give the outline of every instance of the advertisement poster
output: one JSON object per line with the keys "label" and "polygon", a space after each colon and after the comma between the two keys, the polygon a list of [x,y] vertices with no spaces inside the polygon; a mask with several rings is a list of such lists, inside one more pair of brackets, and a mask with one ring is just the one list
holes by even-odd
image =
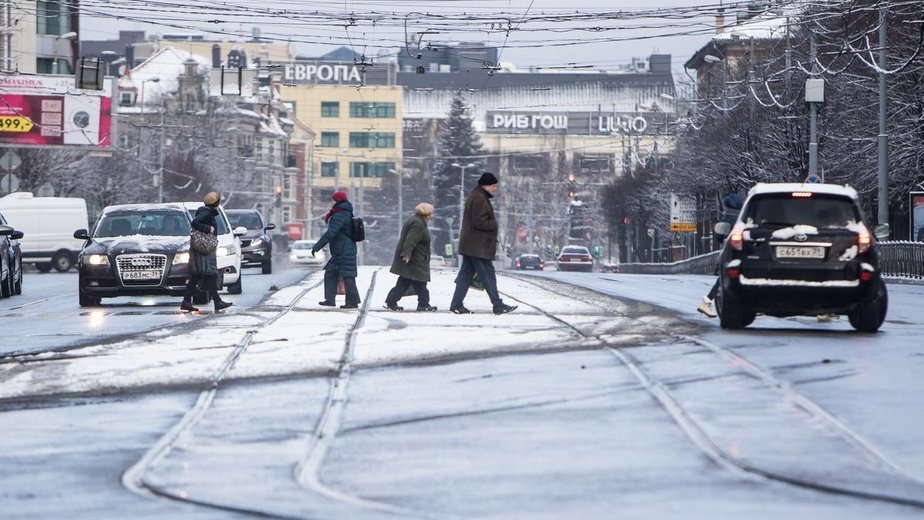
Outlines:
{"label": "advertisement poster", "polygon": [[101,147],[111,146],[111,80],[107,80],[105,89],[101,91],[79,90],[73,87],[73,78],[61,76],[9,76],[0,76],[0,143],[11,143],[19,146],[82,145]]}
{"label": "advertisement poster", "polygon": [[924,242],[924,192],[910,192],[910,218],[911,240]]}

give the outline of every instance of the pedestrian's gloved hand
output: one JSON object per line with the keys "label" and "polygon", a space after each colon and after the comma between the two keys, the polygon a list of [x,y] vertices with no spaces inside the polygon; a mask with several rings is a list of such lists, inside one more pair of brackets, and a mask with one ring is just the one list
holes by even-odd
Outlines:
{"label": "pedestrian's gloved hand", "polygon": [[315,256],[318,251],[318,250],[313,248],[311,251],[311,252],[312,257],[316,257]]}

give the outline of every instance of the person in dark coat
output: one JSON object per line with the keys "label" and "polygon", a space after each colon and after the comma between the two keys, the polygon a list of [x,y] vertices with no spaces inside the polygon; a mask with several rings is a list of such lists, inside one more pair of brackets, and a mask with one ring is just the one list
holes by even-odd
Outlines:
{"label": "person in dark coat", "polygon": [[462,258],[462,264],[455,282],[456,286],[450,306],[450,312],[457,314],[467,314],[472,312],[463,306],[463,302],[473,278],[476,273],[493,305],[493,312],[498,315],[513,311],[517,307],[504,304],[497,291],[496,278],[493,262],[496,255],[498,225],[490,200],[498,189],[498,178],[493,174],[485,171],[479,179],[478,184],[470,193],[465,203],[459,243],[459,253]]}
{"label": "person in dark coat", "polygon": [[[189,276],[180,309],[189,312],[198,312],[197,308],[193,307],[191,299],[201,285],[209,294],[214,303],[214,307],[216,312],[231,306],[231,302],[222,301],[218,293],[218,273],[216,251],[206,255],[198,253],[190,248],[189,271]],[[205,233],[216,234],[218,228],[216,220],[219,214],[220,195],[216,192],[209,192],[203,199],[204,206],[199,207],[191,224],[192,228]]]}
{"label": "person in dark coat", "polygon": [[[734,226],[738,219],[740,211],[743,206],[743,197],[738,193],[731,193],[723,198],[722,204],[723,208],[723,213],[720,218],[719,222],[727,223],[729,231]],[[717,317],[717,313],[713,307],[713,303],[719,289],[719,283],[718,278],[707,295],[703,297],[697,309],[697,311],[711,318]],[[714,237],[719,247],[723,245],[727,237],[727,233],[724,234],[714,231]]]}
{"label": "person in dark coat", "polygon": [[397,305],[398,301],[405,293],[409,287],[413,287],[418,299],[417,311],[436,311],[437,307],[430,305],[429,294],[427,284],[430,280],[430,235],[427,225],[432,218],[434,207],[428,203],[421,203],[416,206],[414,215],[405,222],[395,252],[390,272],[399,276],[394,288],[389,291],[385,301],[385,307],[394,311],[400,311],[404,309]]}
{"label": "person in dark coat", "polygon": [[347,199],[347,194],[342,191],[338,191],[333,194],[332,199],[334,203],[324,219],[328,226],[326,232],[315,244],[312,250],[312,256],[329,244],[330,259],[324,268],[324,293],[325,299],[318,303],[323,306],[335,306],[338,278],[342,276],[344,281],[346,301],[340,308],[347,309],[354,309],[359,307],[360,299],[355,280],[358,273],[357,262],[357,247],[353,239],[353,206]]}

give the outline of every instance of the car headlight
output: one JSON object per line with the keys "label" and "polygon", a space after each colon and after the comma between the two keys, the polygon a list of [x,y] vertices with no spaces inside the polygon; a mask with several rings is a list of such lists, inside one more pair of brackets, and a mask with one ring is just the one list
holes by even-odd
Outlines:
{"label": "car headlight", "polygon": [[109,266],[109,260],[107,255],[99,254],[91,254],[86,257],[85,261],[88,265],[101,266]]}
{"label": "car headlight", "polygon": [[253,247],[259,246],[263,243],[262,240],[263,239],[256,238],[254,239],[253,239],[250,245]]}
{"label": "car headlight", "polygon": [[178,252],[174,257],[173,261],[173,265],[181,264],[185,264],[189,262],[190,256],[189,252]]}
{"label": "car headlight", "polygon": [[225,246],[217,248],[216,252],[217,256],[228,256],[235,255],[237,251],[235,245]]}

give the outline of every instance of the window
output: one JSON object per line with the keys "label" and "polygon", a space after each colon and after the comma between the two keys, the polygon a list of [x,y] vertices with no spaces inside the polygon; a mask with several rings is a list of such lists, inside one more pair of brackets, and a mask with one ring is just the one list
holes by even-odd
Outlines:
{"label": "window", "polygon": [[337,177],[338,175],[339,167],[338,163],[334,162],[322,162],[320,172],[321,170],[321,177]]}
{"label": "window", "polygon": [[369,132],[351,132],[349,136],[351,148],[395,148],[395,134],[390,132],[383,133]]}
{"label": "window", "polygon": [[321,117],[339,117],[339,102],[321,102]]}
{"label": "window", "polygon": [[339,147],[339,132],[322,132],[320,146],[323,147]]}
{"label": "window", "polygon": [[395,170],[395,162],[350,162],[350,177],[356,177],[379,178],[386,176],[389,172],[389,170]]}
{"label": "window", "polygon": [[395,118],[395,103],[374,103],[350,102],[350,117],[355,118]]}
{"label": "window", "polygon": [[56,1],[43,1],[41,0],[37,2],[36,11],[37,33],[47,35],[60,35],[67,31],[62,31],[62,11],[60,2]]}

